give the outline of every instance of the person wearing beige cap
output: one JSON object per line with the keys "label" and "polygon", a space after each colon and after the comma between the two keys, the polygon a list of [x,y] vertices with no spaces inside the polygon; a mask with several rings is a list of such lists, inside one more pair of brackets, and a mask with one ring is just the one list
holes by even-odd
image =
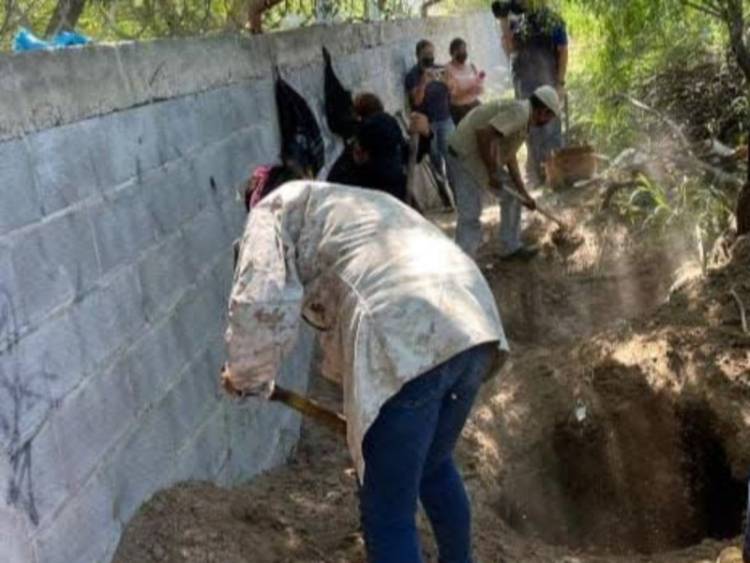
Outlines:
{"label": "person wearing beige cap", "polygon": [[560,114],[560,101],[555,89],[548,85],[536,89],[529,100],[495,101],[484,104],[474,109],[462,120],[454,133],[450,136],[447,162],[454,186],[457,214],[456,243],[469,255],[474,257],[481,241],[481,189],[488,189],[499,198],[501,208],[500,237],[503,259],[528,259],[536,254],[536,248],[524,246],[521,241],[521,205],[517,199],[503,189],[504,184],[526,197],[525,207],[534,210],[536,203],[527,191],[518,165],[517,152],[528,136],[530,128],[542,127]]}

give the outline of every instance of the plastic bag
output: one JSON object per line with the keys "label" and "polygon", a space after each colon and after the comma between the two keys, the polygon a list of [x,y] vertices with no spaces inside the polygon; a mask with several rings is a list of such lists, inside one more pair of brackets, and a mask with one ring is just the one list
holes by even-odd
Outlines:
{"label": "plastic bag", "polygon": [[42,50],[50,48],[50,44],[47,42],[37,37],[25,28],[20,28],[14,39],[13,46],[13,50],[17,52]]}
{"label": "plastic bag", "polygon": [[42,50],[49,50],[81,45],[85,45],[92,42],[90,38],[76,32],[64,31],[54,36],[51,41],[46,41],[36,36],[25,28],[20,28],[14,39],[13,48],[14,52],[24,52]]}
{"label": "plastic bag", "polygon": [[91,39],[83,35],[76,32],[64,31],[59,33],[53,38],[52,43],[57,47],[64,47],[81,45],[85,45],[91,43]]}

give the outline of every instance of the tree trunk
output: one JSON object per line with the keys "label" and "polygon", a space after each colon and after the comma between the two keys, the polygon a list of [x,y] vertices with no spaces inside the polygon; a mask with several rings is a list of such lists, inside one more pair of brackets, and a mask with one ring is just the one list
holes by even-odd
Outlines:
{"label": "tree trunk", "polygon": [[741,190],[738,196],[736,208],[737,232],[737,235],[750,234],[750,147],[748,147],[748,176],[745,184]]}
{"label": "tree trunk", "polygon": [[282,2],[282,0],[249,0],[247,4],[247,20],[246,27],[254,34],[259,34],[263,33],[262,26],[262,17],[264,12]]}
{"label": "tree trunk", "polygon": [[58,33],[63,30],[72,31],[75,27],[85,7],[86,0],[58,0],[54,11],[45,31],[45,36],[50,37]]}
{"label": "tree trunk", "polygon": [[726,23],[729,33],[730,44],[738,64],[744,75],[747,88],[750,88],[750,50],[745,40],[745,22],[743,4],[743,0],[727,0],[726,11],[725,13]]}

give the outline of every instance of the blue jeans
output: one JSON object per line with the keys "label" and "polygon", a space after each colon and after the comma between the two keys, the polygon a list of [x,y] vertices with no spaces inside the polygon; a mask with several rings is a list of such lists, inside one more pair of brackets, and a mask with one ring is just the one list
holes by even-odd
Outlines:
{"label": "blue jeans", "polygon": [[[474,257],[481,242],[482,236],[480,219],[482,210],[481,194],[484,189],[464,165],[459,158],[449,153],[447,161],[449,174],[454,190],[457,212],[457,222],[455,238],[456,244],[470,256]],[[522,205],[514,198],[503,191],[498,194],[501,207],[501,217],[499,237],[502,247],[503,254],[510,254],[521,248],[521,217]],[[502,185],[511,185],[509,175],[503,170],[500,174],[500,180]]]}
{"label": "blue jeans", "polygon": [[448,136],[455,130],[455,126],[453,122],[452,118],[448,117],[447,119],[430,123],[433,134],[430,150],[430,158],[436,170],[443,176],[446,174],[445,163],[448,153]]}
{"label": "blue jeans", "polygon": [[486,344],[469,349],[409,382],[383,406],[378,417],[366,434],[363,444],[365,472],[360,494],[361,517],[369,563],[420,563],[423,559],[415,520],[418,500],[422,503],[436,537],[441,563],[471,563],[471,525],[470,504],[460,475],[453,460],[453,451],[480,387],[491,366],[496,344]]}

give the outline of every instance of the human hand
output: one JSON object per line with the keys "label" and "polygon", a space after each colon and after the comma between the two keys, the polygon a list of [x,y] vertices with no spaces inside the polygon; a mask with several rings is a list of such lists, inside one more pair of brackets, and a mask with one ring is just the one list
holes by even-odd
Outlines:
{"label": "human hand", "polygon": [[236,374],[232,372],[228,365],[224,364],[220,376],[221,389],[231,397],[237,399],[245,399],[249,397],[258,397],[269,398],[273,392],[274,386],[273,381],[261,383],[261,385],[250,388],[243,388],[238,382],[239,379]]}
{"label": "human hand", "polygon": [[537,206],[535,199],[531,197],[527,197],[522,203],[523,206],[532,211],[536,210]]}
{"label": "human hand", "polygon": [[419,134],[420,136],[427,137],[430,135],[430,128],[429,121],[426,115],[418,112],[412,112],[409,116],[409,125],[408,130],[410,134]]}

